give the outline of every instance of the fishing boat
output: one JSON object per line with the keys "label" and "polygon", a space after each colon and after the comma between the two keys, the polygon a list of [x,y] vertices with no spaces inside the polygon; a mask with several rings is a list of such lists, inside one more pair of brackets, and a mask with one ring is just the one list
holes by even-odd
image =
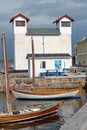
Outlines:
{"label": "fishing boat", "polygon": [[81,96],[79,95],[82,94],[82,86],[80,86],[80,87],[72,89],[51,89],[53,88],[50,89],[46,88],[48,89],[44,88],[40,88],[28,89],[29,90],[23,89],[24,90],[20,89],[21,90],[13,88],[11,89],[13,90],[11,90],[14,96],[18,99],[41,99],[39,100],[44,99],[50,99],[65,98],[72,98],[77,96]]}
{"label": "fishing boat", "polygon": [[46,104],[39,106],[28,108],[27,108],[23,110],[12,110],[11,104],[10,91],[9,81],[8,66],[8,60],[6,46],[6,42],[5,33],[3,33],[2,36],[3,53],[4,57],[4,62],[5,72],[5,76],[6,92],[7,106],[7,110],[4,112],[0,112],[0,124],[13,123],[23,121],[36,119],[49,115],[56,113],[57,113],[58,109],[62,106],[63,102],[57,103],[58,104],[52,103]]}

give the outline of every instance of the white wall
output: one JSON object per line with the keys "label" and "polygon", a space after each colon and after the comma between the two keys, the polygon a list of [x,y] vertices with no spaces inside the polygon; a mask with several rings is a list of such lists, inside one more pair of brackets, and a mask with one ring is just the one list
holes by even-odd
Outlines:
{"label": "white wall", "polygon": [[[67,34],[62,34],[58,36],[44,36],[44,52],[47,53],[67,53],[71,54],[71,35]],[[42,36],[33,36],[34,43],[35,53],[43,53],[43,46],[42,41],[43,43]]]}
{"label": "white wall", "polygon": [[[27,36],[23,34],[15,34],[15,57],[16,59],[15,64],[15,68],[16,70],[20,69],[18,70],[24,69],[28,69],[28,62],[26,58],[27,54],[32,53],[31,42],[31,36]],[[69,34],[65,35],[67,34],[63,34],[59,36],[45,36],[44,39],[44,53],[69,53],[71,56],[71,38]],[[42,36],[33,36],[34,44],[34,52],[37,53],[43,53],[43,40]],[[70,65],[71,67],[72,60],[69,62],[71,62]]]}
{"label": "white wall", "polygon": [[[70,59],[57,59],[53,60],[55,59],[49,59],[51,60],[47,59],[42,60],[40,59],[35,59],[35,75],[36,77],[40,76],[41,71],[42,72],[45,72],[46,70],[55,69],[55,60],[61,60],[62,64],[62,70],[65,68],[70,68]],[[40,68],[40,65],[42,61],[45,61],[46,63],[46,68]],[[30,60],[30,77],[32,77],[32,60]]]}
{"label": "white wall", "polygon": [[14,52],[15,60],[15,70],[24,70],[28,69],[28,62],[26,58],[27,54],[29,53],[29,49],[30,43],[29,38],[27,37],[23,34],[15,34],[15,48]]}

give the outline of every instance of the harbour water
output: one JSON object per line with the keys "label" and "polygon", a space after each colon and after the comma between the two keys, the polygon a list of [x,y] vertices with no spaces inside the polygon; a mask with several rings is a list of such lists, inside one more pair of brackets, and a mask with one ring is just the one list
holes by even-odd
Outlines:
{"label": "harbour water", "polygon": [[[70,99],[66,99],[62,101],[65,101],[64,102],[63,106],[59,109],[57,114],[55,115],[50,116],[48,117],[42,118],[32,122],[33,121],[28,121],[15,124],[3,125],[5,126],[0,125],[0,130],[14,130],[12,129],[19,130],[59,130],[62,125],[68,120],[80,109],[82,105],[84,105],[85,102],[87,102],[87,94],[85,90],[83,90],[83,94],[80,100],[80,98]],[[40,101],[34,100],[36,101],[28,100],[16,100],[14,96],[11,93],[11,97],[12,107],[14,109],[25,109],[23,108],[28,107],[32,105],[39,104],[49,103],[54,102],[61,102],[62,100],[58,100],[42,101],[38,100]],[[0,93],[0,111],[5,110],[6,110],[6,98],[4,93]]]}
{"label": "harbour water", "polygon": [[[8,61],[9,67],[13,67],[14,61],[13,59],[9,59]],[[0,70],[3,70],[4,68],[4,64],[3,60],[0,59]]]}

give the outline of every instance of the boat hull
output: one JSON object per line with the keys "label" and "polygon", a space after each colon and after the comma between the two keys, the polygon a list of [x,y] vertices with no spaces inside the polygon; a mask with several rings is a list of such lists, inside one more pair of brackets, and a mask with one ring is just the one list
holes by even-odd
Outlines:
{"label": "boat hull", "polygon": [[12,123],[17,122],[23,121],[36,119],[46,116],[56,113],[57,113],[58,109],[62,106],[63,102],[57,104],[56,105],[54,104],[50,104],[50,106],[48,105],[46,109],[45,107],[45,109],[32,112],[30,112],[19,114],[20,113],[16,114],[11,114],[7,115],[3,114],[5,115],[0,115],[0,124]]}
{"label": "boat hull", "polygon": [[64,94],[60,94],[48,95],[40,95],[28,94],[20,93],[22,92],[13,91],[13,93],[17,99],[51,99],[60,98],[64,98],[76,96],[76,95],[78,92],[78,90],[76,91]]}
{"label": "boat hull", "polygon": [[26,92],[14,90],[12,90],[13,95],[18,99],[41,99],[39,100],[44,99],[50,99],[63,98],[67,98],[76,96],[79,92],[79,91],[83,91],[81,89],[83,88],[79,87],[81,88],[70,91],[60,91],[59,93],[59,90],[56,90],[54,93],[52,89],[52,93],[51,91],[49,92],[45,92],[47,91],[41,92],[42,91],[38,92],[34,92],[32,91],[30,92]]}

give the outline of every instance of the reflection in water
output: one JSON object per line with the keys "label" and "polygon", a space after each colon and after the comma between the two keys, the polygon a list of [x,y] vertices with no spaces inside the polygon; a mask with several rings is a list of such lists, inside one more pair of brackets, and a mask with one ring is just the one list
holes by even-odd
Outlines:
{"label": "reflection in water", "polygon": [[82,99],[79,99],[78,101],[77,99],[79,106],[80,109],[83,105],[83,103]]}
{"label": "reflection in water", "polygon": [[[45,127],[43,128],[47,127],[48,124],[50,130],[50,127],[52,129],[55,125],[54,125],[56,121],[56,125],[57,125],[59,125],[55,127],[60,128],[61,124],[62,126],[61,120],[61,118],[63,123],[63,119],[58,116],[58,114],[54,114],[56,115],[49,116],[42,119],[37,119],[39,120],[33,121],[34,122],[29,121],[18,123],[14,123],[0,126],[0,129],[7,130],[11,129],[9,130],[14,129],[19,129],[20,130],[24,128],[29,128],[25,130],[38,130],[36,129],[41,130],[42,130],[42,127],[41,126]],[[49,125],[50,124],[52,125]]]}
{"label": "reflection in water", "polygon": [[0,93],[0,113],[3,109],[4,112],[6,109],[6,102],[5,93],[1,92]]}
{"label": "reflection in water", "polygon": [[[79,99],[68,99],[64,100],[64,102],[63,106],[59,109],[58,114],[59,115],[55,115],[47,117],[40,119],[37,120],[33,122],[29,121],[13,124],[8,125],[0,126],[0,130],[14,130],[12,129],[19,130],[26,130],[24,129],[29,130],[59,130],[61,126],[62,125],[76,113],[79,109],[87,100],[87,94],[84,89],[81,99],[77,98]],[[41,104],[52,102],[59,102],[63,100],[54,100],[40,101],[24,100],[16,100],[12,94],[11,96],[12,108],[15,109],[21,109],[25,107],[28,107],[32,105]],[[0,111],[2,111],[2,109],[6,110],[6,107],[5,94],[3,99],[2,99],[2,95],[0,92]],[[1,99],[4,101],[4,106],[3,103],[1,101]]]}
{"label": "reflection in water", "polygon": [[83,103],[81,99],[73,99],[71,100],[65,100],[64,105],[60,108],[59,115],[62,116],[65,122],[76,113],[79,109],[80,108],[81,108]]}

